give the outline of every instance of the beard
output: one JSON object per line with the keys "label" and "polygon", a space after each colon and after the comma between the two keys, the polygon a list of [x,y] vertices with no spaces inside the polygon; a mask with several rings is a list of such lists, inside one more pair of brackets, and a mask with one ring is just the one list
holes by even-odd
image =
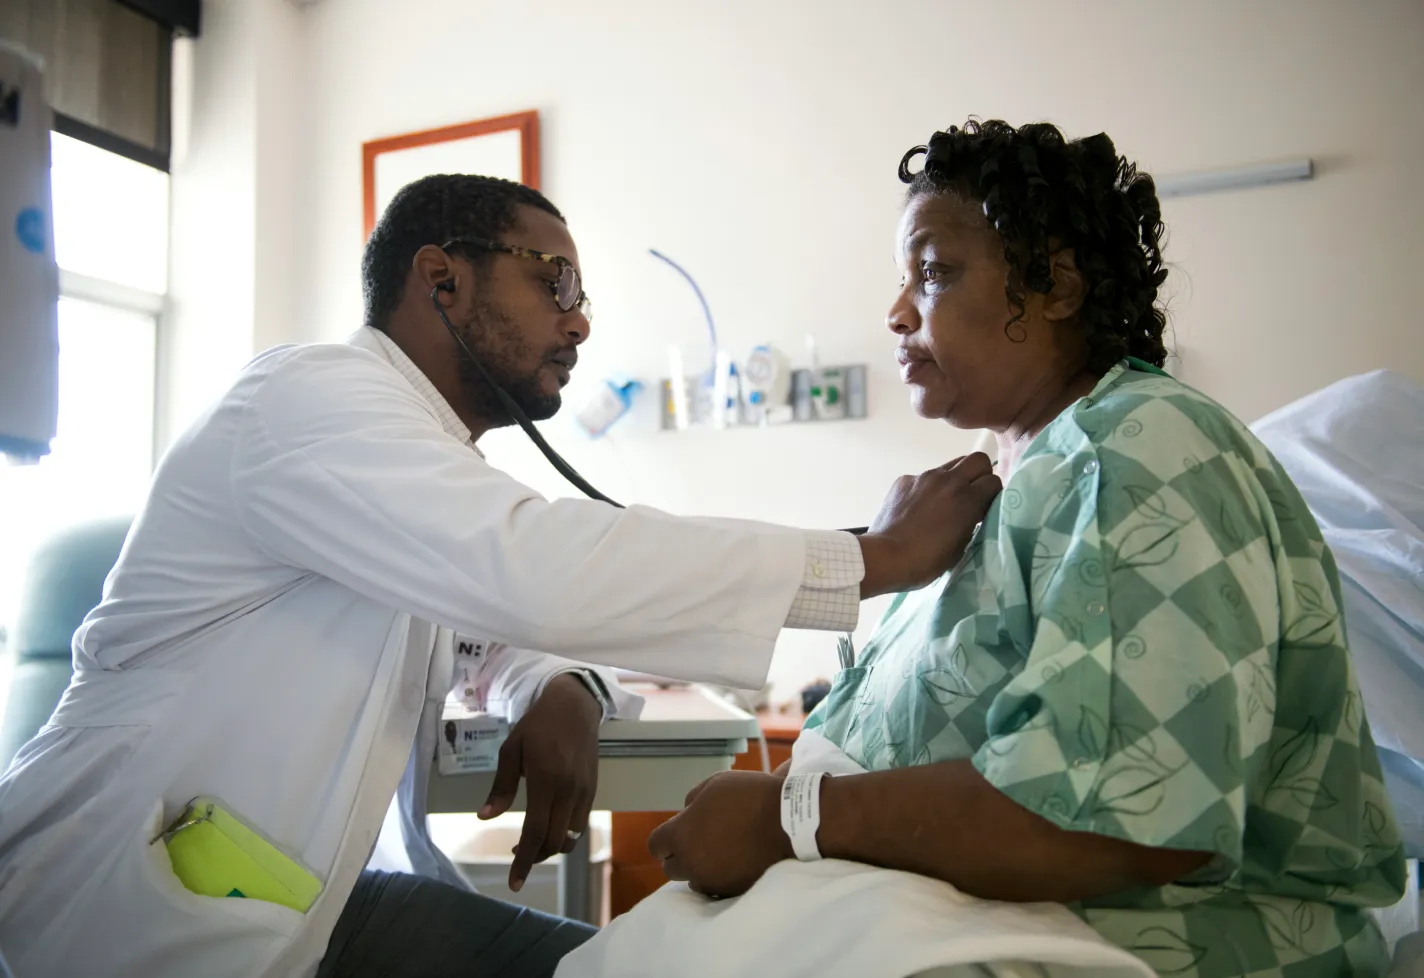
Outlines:
{"label": "beard", "polygon": [[[489,303],[482,303],[474,309],[472,317],[460,327],[460,336],[491,378],[531,420],[540,421],[553,417],[562,406],[561,394],[544,392],[541,376],[543,365],[563,348],[536,352],[513,320]],[[479,370],[462,351],[458,351],[459,375],[463,393],[470,410],[496,427],[510,426],[516,422]],[[518,365],[537,361],[538,365],[532,370],[521,371]]]}

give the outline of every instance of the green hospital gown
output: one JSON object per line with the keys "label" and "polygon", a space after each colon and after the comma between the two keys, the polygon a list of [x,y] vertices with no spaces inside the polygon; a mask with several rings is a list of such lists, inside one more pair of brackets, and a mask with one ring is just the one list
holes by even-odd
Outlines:
{"label": "green hospital gown", "polygon": [[1313,518],[1283,470],[1243,425],[1209,399],[1144,364],[1130,361],[1115,368],[1034,440],[986,517],[959,567],[929,589],[897,597],[856,667],[844,670],[808,723],[871,771],[969,758],[987,780],[1018,803],[1061,827],[1156,846],[1211,852],[1215,859],[1189,880],[1085,901],[1072,908],[1109,940],[1134,952],[1162,975],[1304,978],[1383,974],[1386,950],[1366,907],[1394,904],[1404,891],[1404,857],[1346,646],[1336,571]]}

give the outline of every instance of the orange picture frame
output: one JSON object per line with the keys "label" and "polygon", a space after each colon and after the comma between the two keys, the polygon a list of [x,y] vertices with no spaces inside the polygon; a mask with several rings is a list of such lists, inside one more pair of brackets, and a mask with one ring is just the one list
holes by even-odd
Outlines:
{"label": "orange picture frame", "polygon": [[520,182],[534,189],[540,189],[539,122],[537,109],[492,118],[372,140],[362,144],[363,239],[368,238],[378,217],[376,180],[377,160],[381,155],[513,131],[520,135]]}

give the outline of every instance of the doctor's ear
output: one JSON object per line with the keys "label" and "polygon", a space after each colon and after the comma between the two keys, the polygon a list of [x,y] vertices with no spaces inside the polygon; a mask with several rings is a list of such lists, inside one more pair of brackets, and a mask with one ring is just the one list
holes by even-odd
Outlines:
{"label": "doctor's ear", "polygon": [[449,294],[452,298],[442,303],[448,308],[461,282],[461,270],[452,257],[441,248],[431,245],[426,245],[419,249],[412,260],[413,286],[426,296],[433,290]]}

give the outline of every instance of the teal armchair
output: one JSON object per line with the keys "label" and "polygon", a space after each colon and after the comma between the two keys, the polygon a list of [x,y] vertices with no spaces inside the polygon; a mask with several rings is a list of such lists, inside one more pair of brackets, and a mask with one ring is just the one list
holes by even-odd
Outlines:
{"label": "teal armchair", "polygon": [[7,653],[14,660],[11,685],[0,726],[0,769],[7,766],[22,746],[45,724],[68,684],[72,673],[71,638],[87,613],[100,602],[105,579],[116,562],[132,519],[122,516],[70,527],[41,545],[32,556],[26,572],[16,618],[10,630]]}

